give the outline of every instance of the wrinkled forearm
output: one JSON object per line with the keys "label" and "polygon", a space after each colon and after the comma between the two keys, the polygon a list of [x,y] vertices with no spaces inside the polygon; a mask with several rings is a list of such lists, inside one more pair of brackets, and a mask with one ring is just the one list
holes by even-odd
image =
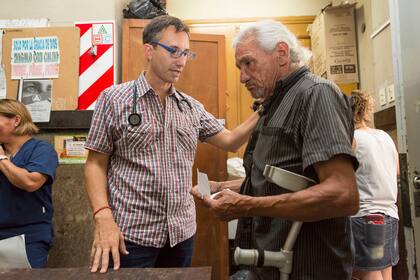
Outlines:
{"label": "wrinkled forearm", "polygon": [[290,193],[273,196],[247,198],[242,205],[244,212],[248,212],[252,216],[259,216],[276,217],[296,221],[309,222],[338,217],[348,216],[357,213],[358,207],[358,193],[350,191],[346,192],[335,191],[328,181],[323,183],[295,193]]}

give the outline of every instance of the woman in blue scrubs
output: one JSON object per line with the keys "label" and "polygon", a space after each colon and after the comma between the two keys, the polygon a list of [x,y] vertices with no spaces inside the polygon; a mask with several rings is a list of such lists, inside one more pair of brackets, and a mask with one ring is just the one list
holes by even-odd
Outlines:
{"label": "woman in blue scrubs", "polygon": [[58,163],[57,155],[53,147],[47,142],[35,139],[31,137],[39,131],[25,106],[16,100],[4,99],[0,101],[0,223],[0,240],[24,234],[25,238],[26,252],[31,268],[41,268],[47,265],[48,252],[52,244],[53,234],[52,222],[53,210],[51,195],[51,189]]}

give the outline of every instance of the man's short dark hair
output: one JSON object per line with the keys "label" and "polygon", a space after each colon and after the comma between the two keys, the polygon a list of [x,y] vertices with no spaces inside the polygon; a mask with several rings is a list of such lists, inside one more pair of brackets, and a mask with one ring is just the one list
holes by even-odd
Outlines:
{"label": "man's short dark hair", "polygon": [[145,28],[143,34],[143,44],[149,44],[153,41],[159,41],[162,31],[163,31],[170,26],[174,26],[177,32],[186,32],[189,36],[189,27],[178,18],[166,15],[162,15],[164,16],[159,16],[154,18]]}

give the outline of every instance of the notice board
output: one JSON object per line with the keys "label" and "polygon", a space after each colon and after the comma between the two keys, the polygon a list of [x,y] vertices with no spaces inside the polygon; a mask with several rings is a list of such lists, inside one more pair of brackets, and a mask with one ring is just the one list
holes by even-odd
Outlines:
{"label": "notice board", "polygon": [[2,62],[5,68],[7,89],[7,98],[17,99],[19,80],[11,80],[11,58],[12,42],[14,38],[20,38],[43,37],[54,36],[58,37],[60,54],[59,77],[52,79],[52,111],[59,111],[76,110],[78,102],[78,88],[79,66],[79,29],[76,27],[48,27],[44,28],[31,28],[5,29],[2,42]]}

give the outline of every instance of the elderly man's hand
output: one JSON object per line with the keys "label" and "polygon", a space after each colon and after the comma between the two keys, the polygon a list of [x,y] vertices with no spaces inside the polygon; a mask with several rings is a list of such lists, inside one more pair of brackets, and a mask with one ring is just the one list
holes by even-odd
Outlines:
{"label": "elderly man's hand", "polygon": [[241,217],[245,216],[249,216],[249,211],[251,204],[249,203],[252,197],[244,195],[242,195],[228,189],[225,189],[219,193],[213,198],[207,195],[203,197],[203,201],[204,205],[208,206],[211,210],[215,216],[224,221],[229,221]]}

